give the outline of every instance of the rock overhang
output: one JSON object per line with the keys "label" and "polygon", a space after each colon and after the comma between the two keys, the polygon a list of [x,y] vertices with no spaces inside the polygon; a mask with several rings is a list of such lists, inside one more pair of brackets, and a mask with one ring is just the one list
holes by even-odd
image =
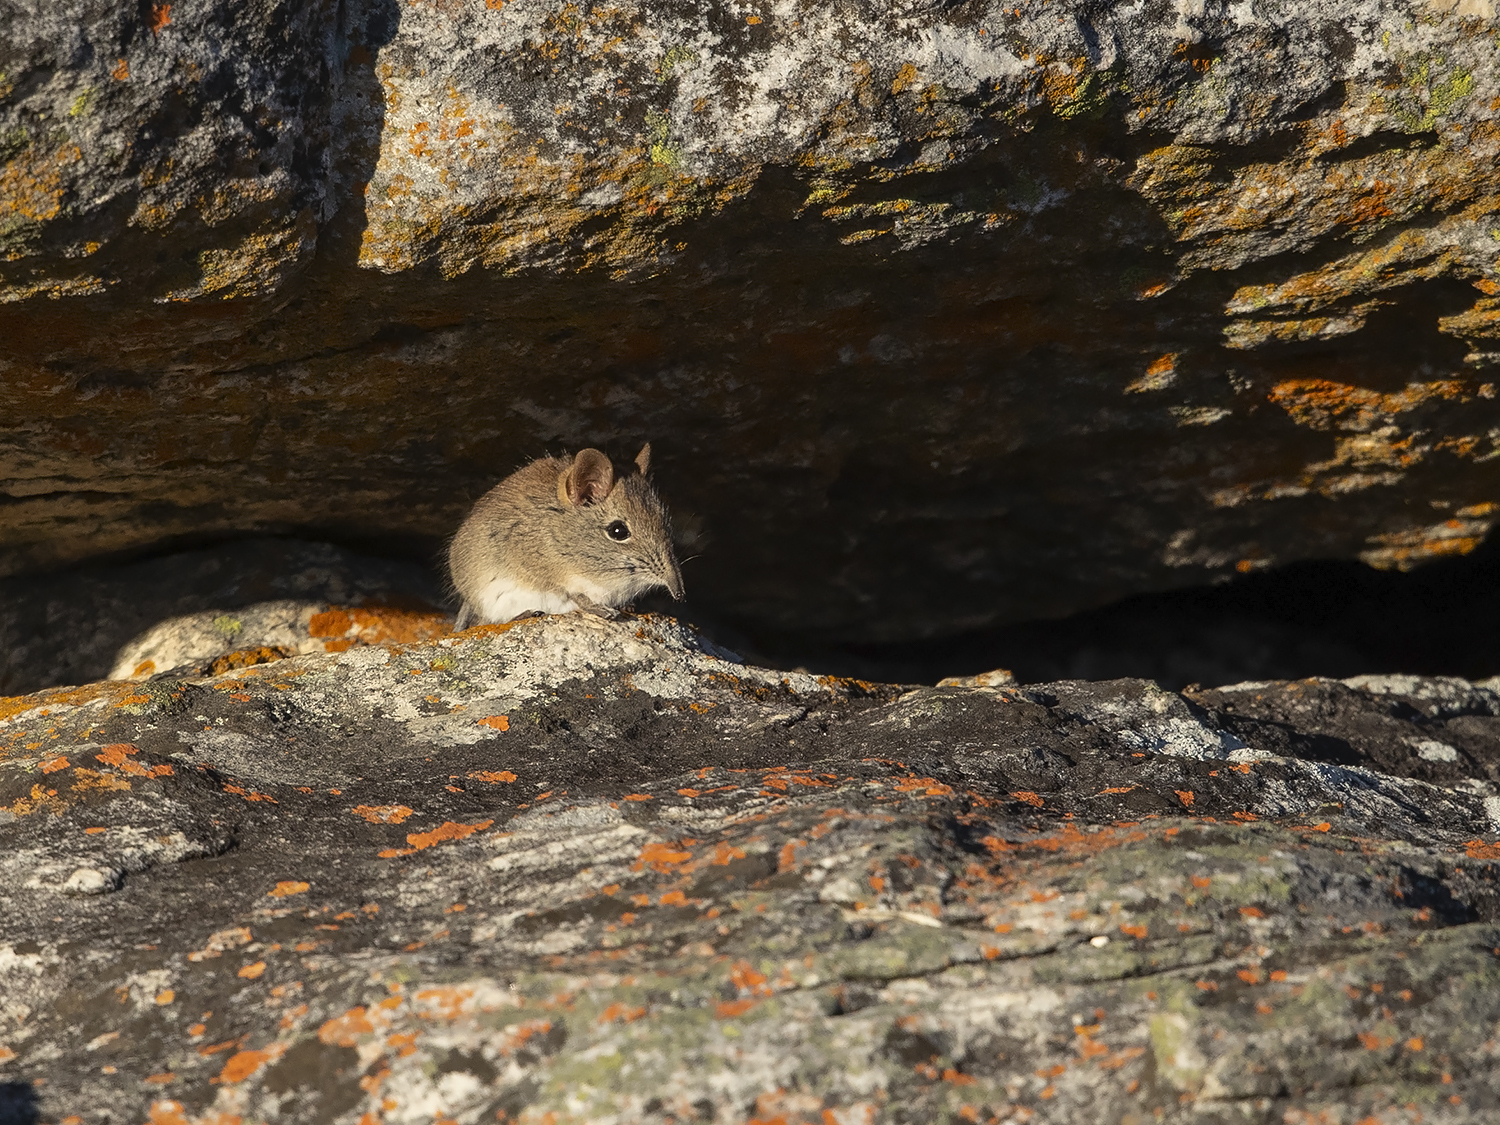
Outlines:
{"label": "rock overhang", "polygon": [[709,615],[741,629],[845,642],[936,636],[1307,558],[1351,556],[1396,569],[1471,551],[1493,523],[1493,113],[1493,27],[1465,7],[1378,4],[1353,22],[1334,9],[946,8],[645,5],[553,11],[522,0],[497,7],[346,5],[61,10],[20,21],[5,81],[7,215],[6,570],[16,572],[187,539],[256,531],[439,542],[462,518],[464,501],[545,448],[656,439],[664,488],[696,545],[712,545],[694,587]]}

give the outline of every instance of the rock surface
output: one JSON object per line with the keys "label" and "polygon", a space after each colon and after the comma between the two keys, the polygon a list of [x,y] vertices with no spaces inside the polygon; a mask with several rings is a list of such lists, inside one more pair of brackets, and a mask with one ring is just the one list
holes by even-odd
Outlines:
{"label": "rock surface", "polygon": [[[401,618],[433,614],[444,594],[428,569],[418,564],[376,558],[329,544],[283,539],[254,538],[132,561],[115,560],[49,574],[0,579],[0,693],[16,695],[58,685],[132,676],[142,657],[120,670],[121,649],[171,618],[207,615],[207,627],[186,659],[170,659],[151,672],[164,672],[191,659],[213,658],[237,649],[270,645],[300,651],[324,651],[327,642],[345,639],[353,620],[321,619],[315,631],[310,618],[289,633],[276,631],[273,621],[245,621],[246,607],[272,602],[293,603],[318,611],[339,605],[366,618],[389,616],[394,627]],[[371,640],[416,640],[431,635],[388,630]],[[256,635],[252,646],[246,639],[247,628]]]}
{"label": "rock surface", "polygon": [[0,701],[0,1077],[0,1104],[21,1121],[138,1123],[373,1122],[1113,1122],[1494,1121],[1500,985],[1500,684],[1410,677],[1244,684],[1179,696],[1142,681],[911,689],[746,667],[668,619],[565,616],[475,629],[434,642],[295,657],[205,679],[104,683]]}
{"label": "rock surface", "polygon": [[493,481],[548,448],[656,443],[661,483],[702,559],[687,575],[695,609],[744,631],[884,642],[1042,616],[1302,558],[1355,558],[1394,568],[1471,550],[1499,511],[1497,33],[1492,0],[1257,4],[799,4],[641,0],[605,8],[514,0],[294,4],[281,0],[4,4],[0,58],[0,572],[19,573],[184,538],[256,531],[436,544]]}

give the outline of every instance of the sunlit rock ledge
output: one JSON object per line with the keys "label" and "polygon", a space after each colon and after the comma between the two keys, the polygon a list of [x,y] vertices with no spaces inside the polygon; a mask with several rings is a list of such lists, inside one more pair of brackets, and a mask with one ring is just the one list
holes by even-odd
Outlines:
{"label": "sunlit rock ledge", "polygon": [[1429,1123],[1492,1120],[1500,997],[1500,804],[1495,795],[1500,699],[1494,685],[1412,677],[1238,685],[1179,696],[1144,681],[915,689],[749,667],[665,617],[600,620],[580,614],[479,628],[431,642],[297,656],[204,678],[97,683],[0,701],[0,1084],[0,1104],[20,1121],[621,1122],[1251,1121],[1396,1119],[1414,1105]]}

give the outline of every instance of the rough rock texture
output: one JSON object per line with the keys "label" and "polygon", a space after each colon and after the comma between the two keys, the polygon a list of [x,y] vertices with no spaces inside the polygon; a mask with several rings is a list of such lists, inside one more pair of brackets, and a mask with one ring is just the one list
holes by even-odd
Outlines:
{"label": "rough rock texture", "polygon": [[[61,684],[75,684],[109,678],[121,661],[121,649],[172,618],[205,614],[212,647],[197,643],[191,659],[212,658],[242,648],[273,645],[300,651],[324,651],[326,643],[346,639],[352,622],[329,618],[298,623],[295,634],[273,633],[270,622],[245,621],[245,608],[274,601],[326,608],[345,606],[369,622],[387,616],[393,628],[370,640],[417,640],[429,635],[398,631],[402,616],[429,614],[442,603],[443,591],[425,566],[381,559],[328,544],[257,538],[126,562],[113,560],[50,574],[0,578],[0,693],[19,694]],[[139,657],[117,675],[127,679],[141,662]],[[168,671],[187,660],[174,659],[151,670]],[[247,627],[256,634],[253,646],[246,639]]]}
{"label": "rough rock texture", "polygon": [[108,678],[112,680],[141,682],[156,678],[198,676],[268,663],[298,654],[348,651],[357,646],[430,640],[452,633],[453,617],[439,611],[423,613],[379,607],[368,609],[289,601],[259,602],[233,614],[211,611],[164,620],[121,648]]}
{"label": "rough rock texture", "polygon": [[1491,1122],[1500,1111],[1493,1075],[1500,1060],[1500,684],[1407,677],[1239,685],[1179,696],[1142,681],[906,689],[746,667],[667,619],[566,616],[476,629],[433,643],[297,657],[210,679],[101,684],[0,701],[0,1082],[0,1104],[20,1121],[137,1123],[322,1122],[860,1122]]}
{"label": "rough rock texture", "polygon": [[703,559],[687,575],[695,607],[744,631],[888,641],[1049,614],[1299,558],[1342,556],[1394,568],[1469,550],[1489,531],[1500,501],[1500,402],[1495,397],[1500,202],[1496,20],[1491,0],[1378,2],[916,4],[634,0],[614,7],[510,0],[3,2],[0,72],[0,570],[16,573],[183,537],[262,531],[436,542],[491,483],[542,449],[656,441],[662,486]]}

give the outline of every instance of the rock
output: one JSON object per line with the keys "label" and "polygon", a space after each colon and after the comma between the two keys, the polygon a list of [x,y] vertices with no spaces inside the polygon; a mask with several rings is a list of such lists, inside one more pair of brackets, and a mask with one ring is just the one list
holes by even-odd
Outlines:
{"label": "rock", "polygon": [[967,676],[952,676],[941,679],[936,686],[943,687],[962,687],[977,688],[1014,686],[1016,682],[1015,676],[1008,669],[995,669],[990,671]]}
{"label": "rock", "polygon": [[217,674],[310,652],[341,652],[358,645],[410,642],[435,638],[451,632],[452,616],[441,612],[411,612],[386,607],[352,608],[288,601],[257,603],[231,615],[214,610],[162,621],[122,648],[108,677],[112,680],[146,680],[157,676]]}
{"label": "rock", "polygon": [[1397,570],[1471,551],[1495,523],[1497,496],[1497,57],[1490,1],[1277,7],[1088,4],[735,6],[645,2],[557,11],[528,1],[419,5],[372,0],[312,6],[275,0],[100,6],[72,0],[10,12],[0,86],[0,428],[0,573],[20,574],[213,536],[274,533],[436,550],[476,497],[528,458],[563,447],[656,448],[660,484],[686,531],[694,612],[751,636],[795,634],[821,642],[891,642],[1043,617],[1303,559],[1354,559]]}
{"label": "rock", "polygon": [[[0,579],[0,691],[13,694],[107,678],[132,678],[145,653],[121,656],[122,647],[147,643],[144,636],[172,617],[207,617],[207,627],[194,629],[194,640],[174,654],[150,653],[160,672],[248,648],[275,646],[298,652],[323,651],[328,644],[416,640],[433,634],[443,593],[429,570],[420,564],[377,558],[330,544],[281,539],[249,539],[127,562],[111,561],[53,574]],[[290,609],[281,625],[247,616],[248,607],[271,602],[336,614],[319,619],[315,637],[307,620],[293,623]],[[222,630],[212,623],[224,617]]]}
{"label": "rock", "polygon": [[297,656],[201,679],[96,684],[0,702],[0,1089],[38,1120],[320,1121],[897,1121],[1364,1120],[1417,1104],[1427,1122],[1483,1122],[1496,1115],[1491,1033],[1500,1014],[1500,832],[1490,813],[1500,779],[1500,684],[1407,677],[1244,684],[1178,695],[1145,681],[908,688],[744,666],[670,619],[570,615],[478,628],[434,641]]}

